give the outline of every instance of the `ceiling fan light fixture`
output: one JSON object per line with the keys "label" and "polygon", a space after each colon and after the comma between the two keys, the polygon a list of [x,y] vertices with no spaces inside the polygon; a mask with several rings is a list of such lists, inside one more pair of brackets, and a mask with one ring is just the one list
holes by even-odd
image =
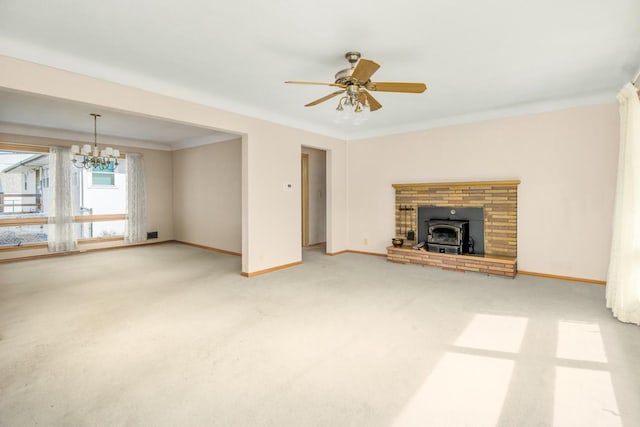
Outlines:
{"label": "ceiling fan light fixture", "polygon": [[353,121],[353,124],[357,126],[362,124],[369,120],[371,114],[371,110],[369,105],[366,101],[364,104],[360,102],[359,105],[359,109],[355,111],[357,112]]}
{"label": "ceiling fan light fixture", "polygon": [[[382,109],[382,104],[368,91],[385,92],[416,93],[422,93],[427,89],[425,83],[393,82],[372,82],[371,77],[381,66],[374,61],[362,58],[359,52],[355,51],[346,52],[345,56],[351,67],[341,70],[336,74],[334,83],[309,82],[301,81],[288,81],[284,83],[295,84],[325,85],[342,88],[337,91],[306,104],[305,107],[315,106],[336,96],[343,95],[340,99],[336,108],[339,114],[353,118],[355,112],[361,115],[364,111],[368,113]],[[336,122],[343,122],[347,119],[340,119],[336,118]]]}

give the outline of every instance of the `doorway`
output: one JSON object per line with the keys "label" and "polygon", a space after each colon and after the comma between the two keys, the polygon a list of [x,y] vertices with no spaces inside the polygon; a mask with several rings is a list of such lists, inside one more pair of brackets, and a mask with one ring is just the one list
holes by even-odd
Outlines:
{"label": "doorway", "polygon": [[301,241],[303,247],[326,245],[326,151],[302,146],[301,161],[301,210],[302,214]]}
{"label": "doorway", "polygon": [[302,183],[301,187],[302,189],[301,205],[302,217],[302,246],[305,247],[309,246],[309,154],[305,153],[302,153],[301,171]]}

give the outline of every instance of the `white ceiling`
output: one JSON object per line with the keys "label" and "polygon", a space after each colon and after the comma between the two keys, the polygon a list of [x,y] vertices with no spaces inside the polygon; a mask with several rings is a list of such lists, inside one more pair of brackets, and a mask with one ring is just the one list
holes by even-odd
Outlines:
{"label": "white ceiling", "polygon": [[[161,1],[151,0],[97,2],[70,0],[47,2],[28,0],[1,0],[0,5],[0,54],[36,62],[309,130],[348,139],[387,134],[473,120],[605,102],[615,102],[615,92],[634,77],[640,65],[640,0],[490,0],[480,1],[406,0],[386,1],[288,0],[219,2],[208,0]],[[370,120],[360,126],[334,123],[337,98],[307,109],[302,105],[333,91],[331,87],[284,85],[285,80],[333,81],[334,73],[348,65],[343,56],[348,50],[358,50],[381,65],[372,81],[424,81],[429,88],[424,94],[376,93],[384,108],[371,114]],[[2,107],[0,120],[77,130],[80,125],[90,125],[84,115],[70,109],[67,114],[54,111],[63,106],[52,102],[53,108],[42,106],[34,117]],[[114,128],[110,132],[144,140],[156,140],[178,124],[165,124],[156,134],[139,130],[131,120],[119,130]],[[20,104],[14,96],[3,94],[0,101]]]}

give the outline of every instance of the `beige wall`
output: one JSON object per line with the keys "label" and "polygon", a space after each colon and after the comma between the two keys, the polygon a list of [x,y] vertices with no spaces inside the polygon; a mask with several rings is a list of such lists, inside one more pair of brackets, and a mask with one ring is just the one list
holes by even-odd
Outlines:
{"label": "beige wall", "polygon": [[133,150],[143,155],[145,172],[145,183],[147,202],[147,227],[148,231],[158,231],[158,241],[174,240],[174,229],[173,204],[173,193],[172,189],[173,173],[173,168],[171,152],[139,149]]}
{"label": "beige wall", "polygon": [[618,150],[618,119],[616,106],[611,104],[524,116],[379,138],[348,142],[349,218],[349,245],[351,249],[384,253],[394,233],[394,193],[391,183],[491,180],[521,179],[518,196],[518,266],[519,270],[605,281],[609,258],[610,236]]}
{"label": "beige wall", "polygon": [[242,162],[241,139],[180,150],[173,152],[173,208],[175,228],[175,236],[177,240],[240,253],[242,249]]}
{"label": "beige wall", "polygon": [[312,245],[318,243],[326,242],[326,156],[325,151],[306,147],[302,147],[302,153],[309,155],[309,244]]}
{"label": "beige wall", "polygon": [[[158,241],[174,240],[173,217],[173,196],[172,188],[173,172],[171,155],[170,151],[151,150],[118,146],[113,146],[123,152],[135,152],[143,155],[144,162],[147,211],[147,230],[152,231],[158,231]],[[4,134],[0,134],[0,141],[10,143],[47,146],[70,146],[78,142],[47,138]],[[0,259],[16,258],[40,255],[48,253],[47,249],[21,249],[14,251],[0,251]],[[122,246],[125,242],[119,241],[101,243],[87,243],[79,245],[80,250],[95,248],[100,248],[116,246]]]}

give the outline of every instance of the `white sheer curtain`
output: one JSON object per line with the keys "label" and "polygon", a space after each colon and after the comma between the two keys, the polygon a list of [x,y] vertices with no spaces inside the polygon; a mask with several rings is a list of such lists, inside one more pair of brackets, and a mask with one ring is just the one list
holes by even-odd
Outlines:
{"label": "white sheer curtain", "polygon": [[53,252],[70,251],[77,247],[73,217],[72,185],[71,180],[71,152],[69,148],[59,147],[50,147],[49,168],[51,196],[49,209],[48,232],[48,249]]}
{"label": "white sheer curtain", "polygon": [[621,124],[617,186],[614,213],[612,244],[606,292],[606,306],[612,309],[613,315],[623,322],[640,324],[640,103],[636,87],[628,83],[618,94]]}
{"label": "white sheer curtain", "polygon": [[142,155],[134,153],[128,153],[126,156],[127,180],[127,201],[128,217],[126,235],[126,241],[130,243],[141,242],[147,240],[146,219],[146,197],[144,181],[144,165]]}

